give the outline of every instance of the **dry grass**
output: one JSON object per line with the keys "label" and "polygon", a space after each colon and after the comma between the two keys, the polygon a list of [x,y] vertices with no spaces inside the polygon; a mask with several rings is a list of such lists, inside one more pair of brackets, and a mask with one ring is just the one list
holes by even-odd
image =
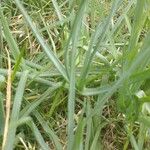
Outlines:
{"label": "dry grass", "polygon": [[8,71],[7,75],[8,73],[7,84],[7,88],[6,99],[6,103],[5,108],[6,106],[6,110],[5,113],[6,111],[5,116],[6,114],[5,119],[5,124],[3,137],[2,150],[4,149],[6,142],[6,141],[8,137],[8,132],[9,128],[8,130],[9,124],[10,115],[11,109],[11,61],[8,49],[6,48],[7,55],[8,61]]}

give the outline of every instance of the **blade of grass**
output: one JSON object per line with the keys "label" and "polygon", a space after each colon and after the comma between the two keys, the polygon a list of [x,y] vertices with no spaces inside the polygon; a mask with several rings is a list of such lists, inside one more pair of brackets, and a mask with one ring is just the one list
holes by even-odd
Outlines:
{"label": "blade of grass", "polygon": [[78,149],[79,150],[83,150],[83,141],[84,129],[86,122],[85,124],[85,119],[83,118],[79,118],[79,122],[77,128],[75,136],[74,144],[73,148],[76,150]]}
{"label": "blade of grass", "polygon": [[[28,78],[33,81],[44,84],[50,86],[57,86],[62,84],[60,82],[56,83],[50,81],[42,78],[38,77],[31,73],[32,74],[28,74]],[[2,74],[6,76],[7,74],[7,69],[1,69],[0,67],[0,74]],[[22,72],[17,72],[16,75],[17,78],[20,78],[22,74]]]}
{"label": "blade of grass", "polygon": [[4,113],[5,115],[4,110],[4,101],[3,103],[4,97],[3,95],[0,91],[0,121],[1,119],[0,124],[0,136],[3,135],[4,127],[4,126],[5,121],[4,116],[5,118]]}
{"label": "blade of grass", "polygon": [[20,80],[19,84],[17,88],[16,93],[14,100],[12,111],[10,119],[9,129],[8,134],[8,138],[7,136],[6,142],[4,146],[4,150],[8,150],[9,148],[9,150],[13,149],[14,139],[15,141],[16,128],[16,124],[18,120],[19,116],[19,114],[20,110],[23,97],[23,95],[25,88],[26,81],[27,79],[28,71],[26,71],[22,73],[22,76]]}
{"label": "blade of grass", "polygon": [[61,12],[60,8],[56,0],[52,0],[52,2],[58,17],[61,23],[62,26],[63,20],[63,16]]}
{"label": "blade of grass", "polygon": [[130,0],[126,8],[124,9],[123,14],[124,15],[120,15],[120,16],[117,20],[117,22],[116,22],[114,27],[111,32],[111,37],[117,30],[118,28],[119,30],[119,25],[120,27],[123,23],[124,18],[125,20],[125,15],[127,15],[131,8],[135,2],[136,1]]}
{"label": "blade of grass", "polygon": [[43,150],[50,150],[50,148],[45,142],[40,132],[36,126],[33,121],[30,122],[26,124],[31,128],[31,130],[34,134],[36,138],[37,141],[42,149]]}
{"label": "blade of grass", "polygon": [[140,65],[140,68],[143,61],[143,59],[147,59],[147,61],[150,56],[150,49],[149,45],[150,41],[150,32],[145,39],[143,44],[143,48],[142,46],[141,50],[136,57],[133,62],[131,66],[127,71],[127,72],[122,73],[121,77],[118,80],[102,98],[98,101],[96,103],[94,111],[92,115],[97,114],[100,110],[102,111],[104,105],[107,101],[109,97],[110,98],[115,91],[116,93],[116,90],[120,87],[121,87],[125,80],[127,80],[136,70]]}
{"label": "blade of grass", "polygon": [[90,96],[95,95],[102,94],[107,92],[111,89],[112,85],[108,85],[110,86],[103,86],[95,88],[84,88],[82,92],[81,90],[81,94],[83,95]]}
{"label": "blade of grass", "polygon": [[[102,86],[95,88],[84,88],[81,92],[81,94],[86,96],[99,95],[101,93],[103,94],[109,91],[111,88],[113,84],[111,85],[106,86]],[[136,73],[130,76],[130,83],[134,83],[138,82],[143,81],[150,78],[150,69],[146,69],[146,70]]]}
{"label": "blade of grass", "polygon": [[100,130],[101,126],[99,126],[99,128],[97,130],[92,143],[90,149],[91,150],[98,150],[99,149],[98,144],[98,140],[100,132]]}
{"label": "blade of grass", "polygon": [[17,127],[32,121],[32,118],[30,117],[23,117],[19,119],[16,124]]}
{"label": "blade of grass", "polygon": [[5,149],[6,144],[7,146],[7,138],[10,136],[8,135],[9,129],[8,130],[9,126],[10,115],[11,107],[11,84],[12,86],[11,77],[11,65],[10,56],[8,51],[6,47],[6,50],[8,58],[8,70],[7,75],[8,73],[7,84],[6,99],[6,108],[5,115],[6,113],[5,122],[3,137],[2,149],[6,150]]}
{"label": "blade of grass", "polygon": [[[3,27],[4,34],[9,47],[13,56],[16,61],[17,61],[20,56],[21,56],[19,48],[15,40],[12,35],[10,30],[9,27],[8,23],[3,14],[3,13],[1,5],[0,6],[0,12],[1,18],[0,20]],[[33,63],[33,62],[28,61],[23,59],[24,58],[20,58],[21,60],[20,59],[21,65],[24,69],[26,64],[35,68],[39,68],[37,69],[41,68],[41,66]],[[2,37],[2,34],[1,35]]]}
{"label": "blade of grass", "polygon": [[140,126],[138,138],[138,144],[139,150],[143,150],[144,148],[143,149],[145,138],[146,132],[146,128],[144,124],[142,124],[144,123],[140,124]]}
{"label": "blade of grass", "polygon": [[145,125],[145,126],[149,128],[150,124],[150,117],[148,116],[139,116],[139,119],[137,119]]}
{"label": "blade of grass", "polygon": [[51,118],[53,114],[55,111],[55,110],[58,106],[60,104],[67,98],[65,97],[63,97],[60,101],[59,97],[61,96],[62,92],[63,92],[61,88],[57,91],[56,92],[55,97],[51,105],[51,107],[48,114],[49,118]]}
{"label": "blade of grass", "polygon": [[127,132],[130,139],[130,141],[132,146],[135,150],[139,150],[138,145],[134,136],[130,128],[128,127],[126,127]]}
{"label": "blade of grass", "polygon": [[47,24],[45,20],[44,19],[40,13],[40,17],[43,23],[44,27],[46,30],[52,45],[54,53],[56,54],[56,48],[55,43],[51,35],[50,30],[47,26]]}
{"label": "blade of grass", "polygon": [[136,141],[134,136],[132,135],[130,135],[130,139],[132,146],[135,150],[139,150],[138,145]]}
{"label": "blade of grass", "polygon": [[146,69],[146,70],[133,74],[130,78],[130,80],[132,83],[137,82],[143,81],[150,78],[150,69]]}
{"label": "blade of grass", "polygon": [[53,63],[60,72],[65,79],[68,80],[68,77],[67,77],[65,69],[63,65],[60,61],[55,55],[48,45],[47,43],[46,45],[46,43],[37,29],[33,24],[31,18],[31,16],[30,18],[23,6],[19,0],[14,0],[17,6],[20,10],[29,26],[34,34],[36,38],[46,54],[47,54],[48,57]]}
{"label": "blade of grass", "polygon": [[18,57],[14,66],[14,67],[11,78],[12,81],[12,83],[15,78],[17,71],[17,69],[18,71],[21,63],[21,62],[24,52],[24,50],[22,50]]}
{"label": "blade of grass", "polygon": [[[76,62],[75,57],[76,59],[76,51],[79,35],[80,37],[80,29],[82,21],[82,18],[84,14],[85,8],[88,2],[87,0],[83,0],[80,5],[80,7],[75,19],[74,22],[73,26],[72,31],[69,38],[67,47],[69,48],[65,49],[68,51],[69,49],[70,39],[72,42],[72,51],[71,56],[70,69],[68,68],[70,71],[70,80],[69,87],[68,104],[68,126],[67,130],[68,138],[68,145],[67,149],[69,150],[73,148],[74,136],[74,130],[73,132],[74,126],[74,118],[75,100],[75,71],[76,67],[75,66]],[[67,51],[66,56],[68,53]],[[68,64],[67,65],[68,67]]]}
{"label": "blade of grass", "polygon": [[[3,45],[4,47],[3,43],[3,39],[2,30],[2,26],[0,22],[0,67],[2,67],[2,61],[3,63],[2,59],[2,55],[3,51],[2,52],[3,49]],[[1,2],[0,1],[0,3],[1,3]]]}
{"label": "blade of grass", "polygon": [[22,117],[26,117],[32,112],[43,102],[44,102],[49,95],[52,96],[49,94],[52,94],[55,90],[59,88],[60,87],[55,86],[57,87],[49,88],[40,96],[40,98],[35,101],[34,101],[31,103],[27,102],[26,108],[25,106],[24,108],[20,113],[20,119]]}
{"label": "blade of grass", "polygon": [[28,105],[21,111],[20,116],[20,120],[22,120],[22,119],[27,117],[30,113],[33,113],[37,119],[40,123],[43,128],[50,137],[50,139],[54,142],[57,149],[60,150],[62,149],[61,144],[59,142],[58,138],[55,134],[49,127],[42,117],[38,112],[38,111],[35,110],[38,105],[42,102],[45,101],[46,97],[51,93],[59,87],[53,87],[55,88],[50,88],[44,93],[43,94],[38,100],[35,101],[37,102],[33,101],[32,103],[27,102]]}
{"label": "blade of grass", "polygon": [[[119,3],[121,3],[120,0],[115,0],[112,6],[112,7],[109,15],[102,24],[101,21],[97,26],[95,31],[91,38],[88,50],[86,53],[86,58],[85,56],[84,64],[82,68],[81,73],[79,84],[79,89],[83,89],[85,83],[84,82],[84,81],[88,74],[90,68],[91,62],[94,56],[94,55],[99,48],[101,43],[104,39],[106,35],[107,32],[105,32],[109,29],[110,23],[111,18],[113,17],[116,12],[116,11],[118,7]],[[92,50],[94,46],[95,46],[94,50],[92,52]],[[94,45],[96,44],[96,46]]]}
{"label": "blade of grass", "polygon": [[2,91],[5,87],[5,82],[6,80],[4,76],[0,74],[0,91]]}
{"label": "blade of grass", "polygon": [[135,72],[140,69],[142,69],[140,68],[144,69],[146,65],[149,61],[150,53],[149,51],[150,49],[149,45],[150,41],[150,31],[145,38],[142,46],[139,53],[137,55],[133,60],[133,61],[130,68],[129,68],[128,72],[132,72],[132,74],[135,70]]}
{"label": "blade of grass", "polygon": [[90,142],[91,135],[92,125],[92,117],[89,117],[91,113],[91,105],[89,101],[87,101],[87,106],[86,110],[87,108],[86,114],[87,118],[89,118],[87,122],[86,129],[86,133],[85,146],[85,150],[89,150]]}
{"label": "blade of grass", "polygon": [[3,14],[1,4],[0,5],[0,13],[1,19],[0,20],[2,25],[6,40],[7,40],[9,46],[12,51],[11,51],[13,55],[13,56],[16,60],[19,54],[19,50],[17,45],[16,42],[15,42],[13,37],[11,33],[10,34],[10,30],[7,22]]}
{"label": "blade of grass", "polygon": [[44,130],[48,135],[52,141],[53,141],[55,145],[57,150],[63,150],[62,145],[61,145],[57,136],[54,132],[54,131],[50,129],[50,128],[43,118],[38,112],[39,111],[34,111],[33,113],[37,119],[40,123]]}
{"label": "blade of grass", "polygon": [[124,65],[124,68],[126,68],[125,71],[126,71],[127,67],[128,69],[131,64],[134,56],[136,56],[137,52],[138,52],[136,46],[137,48],[137,43],[145,21],[146,17],[147,17],[144,12],[145,2],[146,1],[137,0],[137,2],[135,10],[135,14],[134,21],[131,32],[131,36],[128,48],[126,52],[127,57],[125,58],[127,59]]}
{"label": "blade of grass", "polygon": [[[19,56],[20,52],[20,51],[17,44],[14,39],[9,28],[8,23],[5,18],[3,14],[2,8],[0,4],[0,11],[1,19],[0,20],[3,27],[4,34],[9,47],[15,60],[17,60]],[[25,67],[25,64],[23,58],[22,61],[23,67]]]}
{"label": "blade of grass", "polygon": [[[76,54],[74,54],[74,49],[78,48],[77,47],[77,44],[80,36],[80,32],[82,25],[82,19],[84,15],[85,8],[83,7],[87,7],[83,5],[87,4],[86,5],[88,4],[88,0],[86,0],[87,2],[85,3],[85,0],[83,0],[80,5],[80,7],[74,20],[72,28],[70,32],[70,34],[66,44],[64,48],[65,52],[64,56],[65,54],[65,64],[67,71],[68,76],[70,77],[70,71],[69,71],[71,68],[72,55],[74,55],[76,58]],[[70,48],[71,50],[71,57],[69,54]],[[74,56],[73,59],[74,61]]]}
{"label": "blade of grass", "polygon": [[[35,63],[28,60],[24,60],[27,66],[28,66],[35,69],[40,70],[44,68],[40,65]],[[15,64],[16,60],[15,61],[12,57],[11,62]],[[5,58],[4,53],[1,57],[4,59],[6,59],[6,56]],[[0,68],[2,68],[1,66]]]}
{"label": "blade of grass", "polygon": [[80,113],[78,117],[77,115],[77,120],[78,124],[77,122],[77,128],[75,134],[75,138],[73,148],[73,149],[77,150],[75,149],[83,150],[83,145],[84,137],[83,139],[84,135],[84,130],[86,123],[86,118],[84,116],[86,105],[85,100],[83,104],[83,110],[82,108],[81,115]]}

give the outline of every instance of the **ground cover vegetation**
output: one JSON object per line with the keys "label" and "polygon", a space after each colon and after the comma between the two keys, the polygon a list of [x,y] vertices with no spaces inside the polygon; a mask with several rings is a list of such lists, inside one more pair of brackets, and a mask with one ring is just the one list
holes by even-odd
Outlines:
{"label": "ground cover vegetation", "polygon": [[32,150],[40,149],[44,150],[55,149],[60,150],[64,149],[71,150],[133,150],[150,150],[150,0],[1,0],[0,7],[0,145],[0,149],[7,150]]}

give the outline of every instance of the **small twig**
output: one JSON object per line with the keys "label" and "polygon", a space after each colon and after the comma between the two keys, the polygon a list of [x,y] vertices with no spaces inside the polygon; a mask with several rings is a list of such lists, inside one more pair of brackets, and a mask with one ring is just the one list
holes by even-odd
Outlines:
{"label": "small twig", "polygon": [[7,49],[6,47],[6,49],[8,60],[8,74],[7,83],[7,87],[6,102],[6,115],[5,124],[3,137],[2,150],[4,150],[8,134],[9,120],[10,116],[11,104],[11,62],[9,53]]}

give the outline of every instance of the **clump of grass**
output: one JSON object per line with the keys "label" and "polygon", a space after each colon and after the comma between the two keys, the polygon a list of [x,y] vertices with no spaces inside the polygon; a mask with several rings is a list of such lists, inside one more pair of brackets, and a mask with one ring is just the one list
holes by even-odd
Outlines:
{"label": "clump of grass", "polygon": [[[92,1],[88,0],[76,1],[60,1],[53,0],[50,2],[29,0],[22,2],[18,0],[1,2],[0,9],[0,33],[0,42],[2,43],[0,47],[0,76],[4,76],[0,79],[0,120],[1,118],[0,127],[1,144],[4,140],[3,150],[20,149],[63,149],[74,150],[81,149],[89,150],[104,149],[135,149],[137,150],[148,149],[149,145],[149,130],[150,120],[149,115],[150,111],[149,106],[149,87],[150,63],[149,59],[150,55],[149,42],[150,44],[149,22],[150,4],[147,0],[127,1],[116,0],[112,1]],[[4,120],[8,114],[5,108],[7,106],[5,100],[6,96],[6,92],[5,76],[8,76],[7,59],[6,53],[3,49],[8,49],[10,54],[12,72],[11,81],[12,96],[11,113],[8,126],[8,132],[6,138],[2,138],[4,133],[3,130],[6,126]]]}

